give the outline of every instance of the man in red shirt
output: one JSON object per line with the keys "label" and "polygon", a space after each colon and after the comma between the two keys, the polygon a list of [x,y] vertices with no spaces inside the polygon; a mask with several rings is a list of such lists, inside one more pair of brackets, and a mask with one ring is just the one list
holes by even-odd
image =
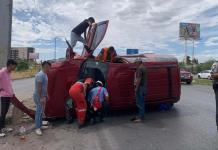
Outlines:
{"label": "man in red shirt", "polygon": [[10,60],[7,61],[7,67],[0,70],[0,96],[1,106],[0,123],[0,137],[4,137],[6,132],[12,131],[12,129],[10,128],[5,128],[5,120],[7,112],[8,112],[11,101],[11,97],[12,98],[14,94],[11,81],[11,77],[10,76],[11,72],[15,70],[17,65],[16,61],[10,59]]}

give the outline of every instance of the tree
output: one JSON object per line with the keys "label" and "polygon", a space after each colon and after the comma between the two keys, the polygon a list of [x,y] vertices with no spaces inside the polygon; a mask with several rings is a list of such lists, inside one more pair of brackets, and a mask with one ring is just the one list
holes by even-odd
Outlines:
{"label": "tree", "polygon": [[191,57],[189,56],[187,56],[186,60],[187,58],[187,65],[191,65]]}
{"label": "tree", "polygon": [[193,57],[192,64],[198,64],[198,59],[194,58]]}
{"label": "tree", "polygon": [[27,60],[18,60],[17,71],[21,71],[29,69],[29,65]]}

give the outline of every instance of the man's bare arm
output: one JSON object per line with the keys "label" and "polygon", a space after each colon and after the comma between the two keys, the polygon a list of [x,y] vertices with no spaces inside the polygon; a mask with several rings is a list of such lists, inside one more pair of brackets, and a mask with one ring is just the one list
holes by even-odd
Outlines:
{"label": "man's bare arm", "polygon": [[215,79],[218,79],[218,73],[211,73],[211,77]]}
{"label": "man's bare arm", "polygon": [[142,77],[138,77],[136,80],[136,84],[135,91],[137,91],[139,87]]}
{"label": "man's bare arm", "polygon": [[105,99],[108,104],[109,101],[109,96],[105,96]]}

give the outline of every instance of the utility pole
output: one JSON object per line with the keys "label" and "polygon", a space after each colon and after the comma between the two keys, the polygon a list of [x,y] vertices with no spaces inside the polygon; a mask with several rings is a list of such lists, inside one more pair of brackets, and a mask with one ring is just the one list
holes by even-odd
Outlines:
{"label": "utility pole", "polygon": [[56,42],[57,38],[56,36],[55,38],[55,45],[54,56],[54,60],[56,60],[56,48],[57,42],[56,44],[57,40]]}
{"label": "utility pole", "polygon": [[0,68],[4,67],[6,64],[8,58],[10,58],[11,40],[11,36],[12,20],[12,16],[13,0],[0,0]]}

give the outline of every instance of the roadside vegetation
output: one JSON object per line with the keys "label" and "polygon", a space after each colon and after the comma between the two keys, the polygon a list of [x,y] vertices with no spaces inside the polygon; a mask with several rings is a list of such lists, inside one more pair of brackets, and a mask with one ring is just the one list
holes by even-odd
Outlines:
{"label": "roadside vegetation", "polygon": [[18,63],[17,68],[15,72],[12,73],[12,78],[13,80],[26,78],[33,77],[34,77],[35,74],[39,71],[40,67],[41,66],[37,63],[32,61],[23,60],[19,60],[17,61]]}
{"label": "roadside vegetation", "polygon": [[187,65],[183,62],[179,62],[180,68],[183,69],[187,70],[191,72],[193,73],[191,74],[196,74],[202,71],[206,70],[210,70],[212,65],[215,61],[214,59],[211,59],[203,63],[198,63],[198,60],[196,59],[194,59],[193,64],[191,60],[190,62],[190,58],[188,55],[187,60]]}
{"label": "roadside vegetation", "polygon": [[210,70],[212,65],[215,61],[214,59],[207,60],[206,62],[202,63],[198,63],[198,61],[199,60],[195,59],[192,61],[190,60],[190,56],[187,56],[187,65],[183,62],[179,62],[180,68],[180,69],[184,69],[191,72],[194,75],[193,84],[207,85],[211,86],[212,84],[212,80],[206,79],[198,79],[197,76],[198,73],[205,70]]}
{"label": "roadside vegetation", "polygon": [[202,79],[194,78],[193,83],[194,84],[205,85],[212,86],[212,80],[206,79]]}

